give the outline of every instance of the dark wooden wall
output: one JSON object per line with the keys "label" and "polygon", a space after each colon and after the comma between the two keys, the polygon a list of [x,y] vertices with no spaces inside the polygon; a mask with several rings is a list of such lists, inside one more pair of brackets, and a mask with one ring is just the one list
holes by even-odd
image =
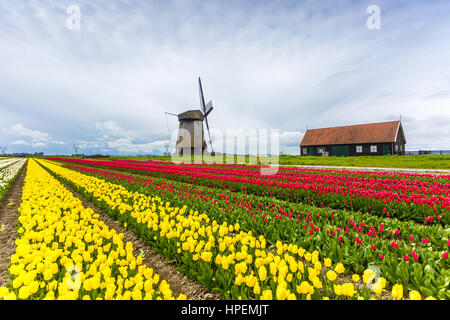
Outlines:
{"label": "dark wooden wall", "polygon": [[[380,143],[362,144],[358,144],[340,145],[343,146],[348,146],[349,150],[349,156],[371,156],[382,155],[386,154],[384,151],[383,146],[386,145],[388,149],[387,154],[396,154],[405,155],[405,143],[399,140],[394,143]],[[308,148],[308,155],[319,156],[323,155],[317,152],[319,148],[324,147],[329,156],[335,156],[332,152],[332,145],[324,145],[322,146],[314,146],[310,147],[308,146],[304,146],[300,148],[301,155],[305,155],[303,152],[303,148]],[[370,152],[370,145],[377,145],[377,152]],[[357,154],[356,150],[356,146],[362,146],[362,152]],[[310,148],[314,148],[314,153],[310,155]],[[398,150],[397,152],[394,145],[398,145]]]}

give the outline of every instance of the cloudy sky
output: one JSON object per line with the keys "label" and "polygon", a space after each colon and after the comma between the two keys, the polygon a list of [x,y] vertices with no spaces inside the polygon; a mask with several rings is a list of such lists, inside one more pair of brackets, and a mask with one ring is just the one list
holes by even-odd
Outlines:
{"label": "cloudy sky", "polygon": [[[9,153],[42,151],[48,154],[72,154],[72,144],[78,144],[82,153],[136,154],[161,153],[170,133],[179,126],[175,117],[166,118],[164,111],[175,113],[198,108],[197,76],[201,76],[207,101],[212,98],[214,109],[209,120],[212,128],[223,132],[228,129],[278,129],[280,133],[280,151],[296,154],[306,127],[311,128],[395,120],[401,116],[407,140],[407,150],[430,149],[450,149],[450,1],[411,1],[360,1],[330,0],[322,1],[205,0],[201,1],[99,0],[23,0],[1,0],[0,8],[0,146],[7,145]],[[374,12],[366,9],[373,5],[380,9],[380,28],[374,29]],[[74,7],[80,9],[80,23],[78,28]]]}

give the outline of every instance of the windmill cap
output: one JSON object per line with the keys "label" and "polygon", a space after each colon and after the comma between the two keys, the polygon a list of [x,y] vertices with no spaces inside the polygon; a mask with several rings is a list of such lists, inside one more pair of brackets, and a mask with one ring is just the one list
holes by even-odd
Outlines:
{"label": "windmill cap", "polygon": [[184,120],[198,120],[202,121],[204,120],[204,116],[202,112],[199,110],[191,110],[178,114],[178,119],[179,121]]}

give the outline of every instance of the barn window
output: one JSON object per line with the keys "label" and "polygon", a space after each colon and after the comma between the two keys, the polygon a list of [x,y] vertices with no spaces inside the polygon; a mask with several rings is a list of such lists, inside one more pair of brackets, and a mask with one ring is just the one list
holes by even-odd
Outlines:
{"label": "barn window", "polygon": [[303,154],[306,155],[309,153],[306,151],[308,151],[306,147],[304,148],[303,149]]}
{"label": "barn window", "polygon": [[399,145],[396,144],[395,147],[395,152],[397,152],[398,154],[399,149]]}
{"label": "barn window", "polygon": [[377,151],[377,145],[371,145],[370,148],[370,152],[372,153],[376,153]]}
{"label": "barn window", "polygon": [[358,153],[362,153],[363,151],[363,147],[361,146],[356,146],[356,152]]}
{"label": "barn window", "polygon": [[320,154],[323,154],[325,152],[325,148],[323,147],[319,147],[317,152]]}

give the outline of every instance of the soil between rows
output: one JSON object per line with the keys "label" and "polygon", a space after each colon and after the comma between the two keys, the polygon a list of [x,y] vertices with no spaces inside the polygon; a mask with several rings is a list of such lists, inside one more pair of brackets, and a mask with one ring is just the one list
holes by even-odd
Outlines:
{"label": "soil between rows", "polygon": [[90,208],[101,217],[98,217],[111,229],[115,229],[117,233],[124,233],[123,242],[129,241],[133,244],[134,254],[137,255],[143,250],[144,254],[143,263],[154,270],[160,277],[160,281],[165,280],[169,284],[175,298],[182,293],[186,295],[188,299],[199,300],[224,300],[223,296],[217,293],[212,293],[199,282],[193,280],[186,275],[176,270],[176,266],[170,263],[166,257],[155,251],[147,244],[135,234],[131,231],[126,229],[117,221],[113,219],[106,213],[87,200],[80,194],[62,181],[57,180],[62,184],[77,198],[82,201],[83,206]]}
{"label": "soil between rows", "polygon": [[[8,270],[10,265],[10,256],[15,253],[16,246],[15,241],[17,238],[15,227],[18,221],[18,209],[20,205],[22,196],[22,192],[24,184],[24,180],[27,172],[27,163],[25,163],[20,174],[5,195],[0,203],[0,287],[5,286],[9,283],[9,274]],[[4,226],[2,231],[2,226]]]}

